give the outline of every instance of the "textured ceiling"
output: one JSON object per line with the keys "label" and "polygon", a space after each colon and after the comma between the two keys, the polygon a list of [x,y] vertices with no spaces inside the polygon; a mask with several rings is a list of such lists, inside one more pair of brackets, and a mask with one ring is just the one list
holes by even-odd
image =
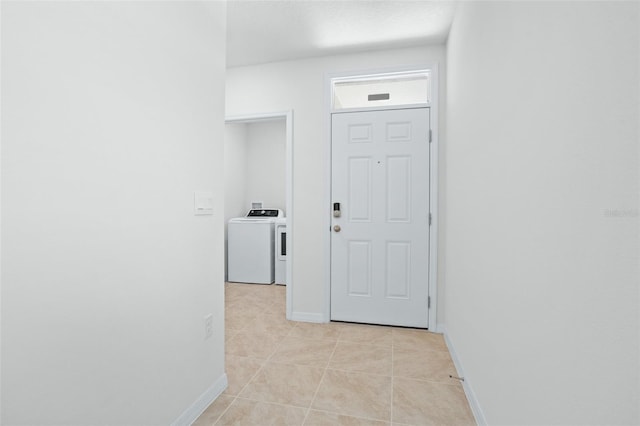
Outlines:
{"label": "textured ceiling", "polygon": [[455,9],[455,1],[359,0],[229,0],[227,8],[227,66],[231,67],[333,54],[428,44],[440,44],[445,42]]}

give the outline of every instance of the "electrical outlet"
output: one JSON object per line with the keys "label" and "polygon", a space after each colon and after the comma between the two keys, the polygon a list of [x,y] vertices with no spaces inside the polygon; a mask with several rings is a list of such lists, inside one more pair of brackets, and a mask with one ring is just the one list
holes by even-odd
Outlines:
{"label": "electrical outlet", "polygon": [[205,340],[211,338],[213,334],[213,314],[209,314],[204,317],[205,336]]}

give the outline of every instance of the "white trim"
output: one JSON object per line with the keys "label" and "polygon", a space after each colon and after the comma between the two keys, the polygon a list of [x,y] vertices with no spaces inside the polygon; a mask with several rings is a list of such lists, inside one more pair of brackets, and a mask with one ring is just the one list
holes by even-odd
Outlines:
{"label": "white trim", "polygon": [[314,323],[325,323],[329,322],[322,313],[297,312],[293,312],[290,319],[293,321],[307,322]]}
{"label": "white trim", "polygon": [[228,386],[228,382],[226,373],[223,373],[218,379],[171,424],[171,426],[182,426],[191,425],[209,406],[212,403],[221,395]]}
{"label": "white trim", "polygon": [[357,110],[364,111],[387,109],[404,109],[413,105],[424,107],[430,107],[431,99],[414,104],[407,104],[397,105],[397,104],[382,106],[362,106],[354,108],[334,108],[333,101],[335,85],[340,83],[361,82],[374,82],[388,80],[389,78],[404,77],[409,77],[419,75],[426,75],[431,82],[433,79],[431,74],[433,70],[429,67],[424,67],[420,68],[405,68],[394,70],[388,69],[384,71],[368,74],[355,73],[357,74],[350,73],[344,76],[335,75],[330,79],[331,91],[330,107],[332,112],[352,112]]}
{"label": "white trim", "polygon": [[252,114],[237,116],[225,117],[225,123],[247,123],[285,119],[286,123],[286,196],[287,236],[286,235],[287,253],[286,276],[286,318],[291,320],[292,314],[293,289],[294,285],[293,276],[293,265],[294,247],[293,243],[294,215],[293,190],[293,110],[288,110],[283,112]]}
{"label": "white trim", "polygon": [[286,250],[287,261],[286,262],[286,318],[290,319],[292,315],[293,291],[293,259],[294,255],[293,234],[294,223],[293,219],[294,215],[293,204],[294,183],[293,174],[293,164],[294,160],[293,149],[293,111],[289,110],[286,116],[286,166],[286,201],[287,217]]}
{"label": "white trim", "polygon": [[445,326],[443,324],[439,324],[438,329],[444,334],[444,338],[459,377],[463,377],[464,381],[461,382],[466,396],[477,424],[480,426],[486,426],[487,422],[471,383],[470,379],[466,374],[458,356],[453,343],[450,338]]}
{"label": "white trim", "polygon": [[375,106],[368,107],[346,108],[331,111],[331,114],[335,114],[357,112],[367,112],[372,111],[391,110],[410,109],[425,108],[430,108],[433,104],[430,102],[424,102],[426,103],[408,104],[401,105]]}
{"label": "white trim", "polygon": [[322,224],[323,228],[323,236],[324,282],[324,304],[323,315],[326,323],[330,321],[331,295],[331,225],[332,211],[331,188],[332,164],[331,157],[331,131],[332,89],[331,80],[339,75],[325,74],[323,96],[324,94],[324,112],[323,117],[324,125],[323,132],[324,130],[323,140],[325,141],[324,158],[325,163],[324,190],[324,211]]}
{"label": "white trim", "polygon": [[355,82],[370,81],[373,79],[378,79],[382,80],[387,79],[392,79],[423,74],[427,74],[430,70],[427,66],[421,69],[417,69],[412,67],[404,67],[399,71],[388,70],[369,74],[351,73],[344,77],[334,77],[335,80],[340,80],[340,82]]}
{"label": "white trim", "polygon": [[438,281],[437,277],[438,253],[438,191],[439,127],[439,86],[440,82],[439,67],[437,63],[430,66],[432,86],[431,91],[432,97],[431,101],[432,105],[430,109],[430,124],[432,141],[430,145],[430,178],[429,187],[430,199],[429,203],[432,222],[429,235],[429,269],[428,286],[429,296],[431,300],[431,305],[428,311],[429,317],[428,319],[429,329],[438,330],[437,315],[437,311],[438,299],[437,295]]}
{"label": "white trim", "polygon": [[440,334],[445,334],[446,330],[446,327],[443,325],[445,324],[438,324],[437,328],[434,330],[430,330],[433,332]]}
{"label": "white trim", "polygon": [[[432,216],[432,223],[429,234],[429,265],[428,290],[431,301],[431,306],[428,310],[428,330],[438,330],[437,315],[437,308],[438,302],[437,295],[438,207],[438,168],[439,120],[439,63],[433,63],[420,65],[335,73],[326,73],[324,80],[324,118],[325,162],[326,166],[325,175],[324,219],[322,225],[325,231],[323,239],[324,248],[325,300],[324,314],[326,321],[330,321],[331,263],[331,179],[331,115],[335,113],[344,113],[362,111],[414,108],[419,107],[428,107],[430,111],[430,128],[432,132],[432,142],[430,146],[430,198],[429,203]],[[375,108],[347,109],[336,111],[332,111],[332,79],[346,79],[350,77],[409,72],[417,70],[427,70],[431,72],[431,98],[429,103],[423,104]]]}
{"label": "white trim", "polygon": [[229,116],[225,117],[225,123],[246,123],[266,121],[271,121],[286,118],[291,111],[285,111],[281,112],[267,113],[245,114],[236,116]]}

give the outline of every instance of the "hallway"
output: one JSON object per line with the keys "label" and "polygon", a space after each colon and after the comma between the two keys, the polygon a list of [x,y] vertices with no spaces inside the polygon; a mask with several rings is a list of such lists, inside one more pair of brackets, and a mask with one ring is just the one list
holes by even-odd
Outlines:
{"label": "hallway", "polygon": [[456,373],[442,336],[421,330],[340,323],[318,324],[286,321],[285,316],[285,286],[267,286],[227,283],[225,287],[226,323],[226,370],[229,384],[227,390],[193,423],[198,426],[235,424],[248,425],[371,425],[458,425],[475,424],[461,385],[448,375]]}

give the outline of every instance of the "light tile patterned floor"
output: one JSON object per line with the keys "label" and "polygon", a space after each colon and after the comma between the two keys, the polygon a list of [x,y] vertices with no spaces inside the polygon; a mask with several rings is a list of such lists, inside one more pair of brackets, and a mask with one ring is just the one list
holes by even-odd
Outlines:
{"label": "light tile patterned floor", "polygon": [[471,425],[475,423],[460,383],[448,376],[456,373],[442,336],[422,330],[341,323],[319,324],[291,322],[285,319],[285,287],[228,283],[225,288],[226,300],[226,368],[229,384],[227,390],[195,421],[196,425]]}

